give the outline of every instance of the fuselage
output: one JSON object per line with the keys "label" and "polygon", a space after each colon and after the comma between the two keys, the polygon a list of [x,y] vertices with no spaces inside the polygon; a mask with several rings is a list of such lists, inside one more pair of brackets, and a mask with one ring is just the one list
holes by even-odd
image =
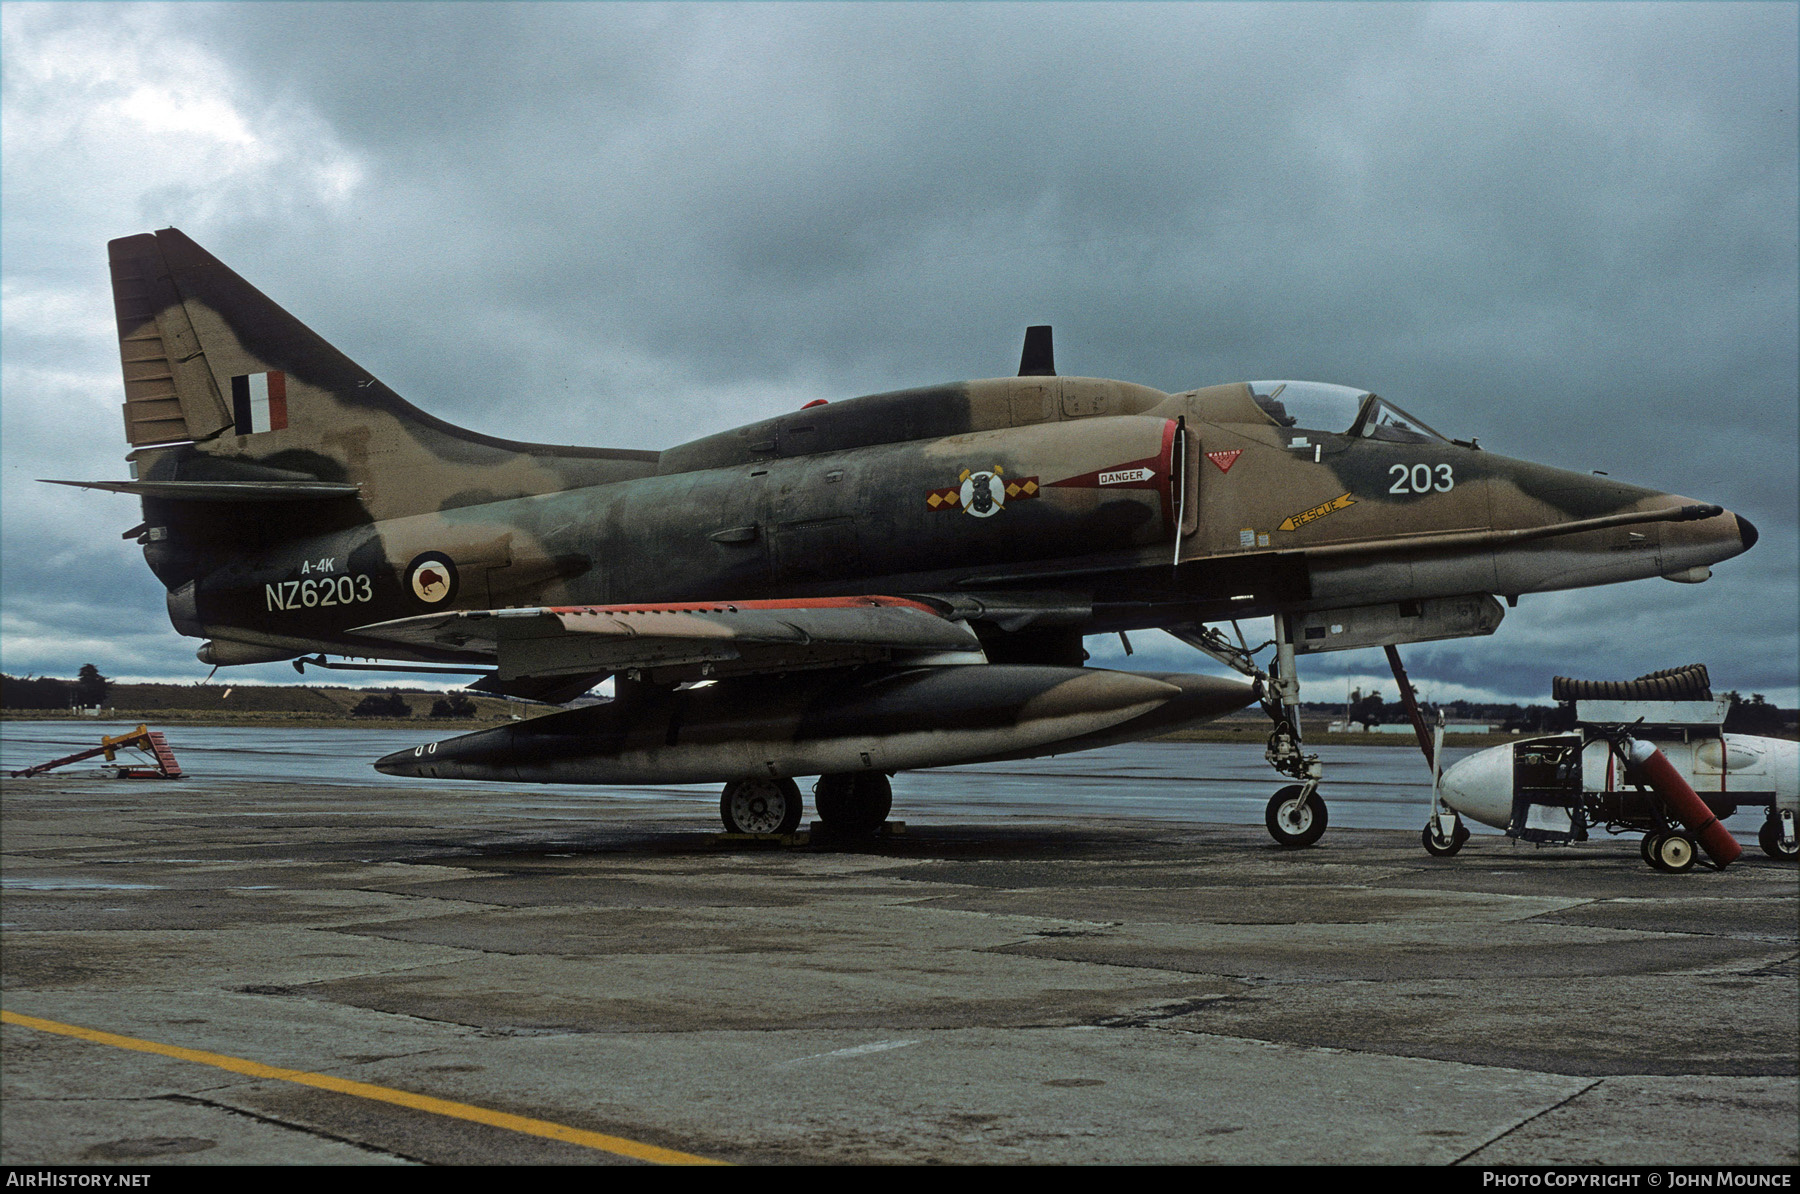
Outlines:
{"label": "fuselage", "polygon": [[[1259,392],[1291,383],[1230,384],[1174,395],[1127,383],[1072,377],[1018,377],[878,395],[818,406],[691,442],[637,462],[608,462],[608,480],[542,492],[460,490],[422,502],[406,475],[386,476],[355,498],[309,506],[313,532],[281,507],[279,533],[222,532],[175,503],[146,498],[146,524],[172,523],[145,551],[171,591],[171,617],[182,632],[255,649],[377,654],[352,629],[433,609],[837,595],[876,592],[999,594],[1053,591],[1068,597],[1053,620],[1064,630],[1087,633],[1478,593],[1508,596],[1660,576],[1692,579],[1753,543],[1755,530],[1728,512],[1512,540],[1581,520],[1695,507],[1687,498],[1502,456],[1441,437],[1370,395],[1357,395],[1356,423],[1321,431]],[[412,577],[440,557],[448,586],[421,590]]]}

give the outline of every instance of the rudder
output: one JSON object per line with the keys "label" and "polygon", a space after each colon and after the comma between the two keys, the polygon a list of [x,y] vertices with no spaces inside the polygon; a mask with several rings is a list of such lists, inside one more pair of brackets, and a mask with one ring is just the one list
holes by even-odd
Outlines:
{"label": "rudder", "polygon": [[109,261],[126,397],[123,409],[127,442],[134,446],[209,439],[230,425],[216,384],[208,370],[197,339],[154,234],[143,234],[109,241]]}

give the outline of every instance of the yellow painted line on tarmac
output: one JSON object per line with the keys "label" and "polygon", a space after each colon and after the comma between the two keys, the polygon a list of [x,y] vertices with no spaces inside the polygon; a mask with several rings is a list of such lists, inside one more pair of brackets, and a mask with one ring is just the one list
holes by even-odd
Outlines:
{"label": "yellow painted line on tarmac", "polygon": [[282,1068],[240,1058],[95,1030],[0,1009],[0,1023],[17,1025],[100,1044],[202,1064],[252,1077],[281,1080],[559,1141],[648,1162],[664,1164],[717,1165],[723,1162],[556,1123],[318,1073]]}

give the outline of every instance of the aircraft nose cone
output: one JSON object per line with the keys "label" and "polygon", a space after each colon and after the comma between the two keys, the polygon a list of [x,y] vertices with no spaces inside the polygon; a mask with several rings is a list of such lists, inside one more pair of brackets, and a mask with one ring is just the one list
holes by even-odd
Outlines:
{"label": "aircraft nose cone", "polygon": [[1718,505],[1693,503],[1689,499],[1672,496],[1674,502],[1683,503],[1676,518],[1663,524],[1660,532],[1662,575],[1675,579],[1684,579],[1676,574],[1686,572],[1696,579],[1705,579],[1707,567],[1742,554],[1759,540],[1759,532],[1748,520]]}
{"label": "aircraft nose cone", "polygon": [[1755,525],[1741,515],[1734,515],[1743,549],[1747,551],[1758,541],[1759,533]]}

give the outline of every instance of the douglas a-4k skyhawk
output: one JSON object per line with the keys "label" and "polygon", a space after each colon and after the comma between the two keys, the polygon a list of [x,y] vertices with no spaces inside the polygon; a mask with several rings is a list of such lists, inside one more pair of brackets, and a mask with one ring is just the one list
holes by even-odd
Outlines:
{"label": "douglas a-4k skyhawk", "polygon": [[[731,831],[788,832],[802,816],[797,777],[815,776],[814,809],[828,826],[866,831],[887,816],[895,771],[1060,753],[1160,735],[1260,701],[1273,721],[1266,757],[1291,782],[1271,798],[1267,825],[1282,845],[1310,845],[1326,827],[1321,764],[1300,741],[1297,655],[1492,633],[1518,595],[1656,577],[1692,582],[1756,542],[1754,526],[1716,505],[1497,455],[1440,434],[1390,402],[1354,388],[1301,381],[1240,381],[1171,394],[1129,382],[1055,375],[1048,327],[1028,329],[1019,374],[815,404],[657,452],[513,442],[455,427],[416,409],[181,233],[171,229],[110,243],[132,481],[68,482],[139,496],[144,520],[134,531],[180,633],[207,640],[198,658],[220,666],[333,655],[391,662],[387,670],[478,670],[476,690],[565,704],[611,676],[614,698],[398,752],[375,764],[387,773],[428,778],[610,784],[723,783],[722,818]],[[1084,635],[1162,628],[1250,679],[1085,668]],[[1274,641],[1259,648],[1216,627],[1271,617]]]}

